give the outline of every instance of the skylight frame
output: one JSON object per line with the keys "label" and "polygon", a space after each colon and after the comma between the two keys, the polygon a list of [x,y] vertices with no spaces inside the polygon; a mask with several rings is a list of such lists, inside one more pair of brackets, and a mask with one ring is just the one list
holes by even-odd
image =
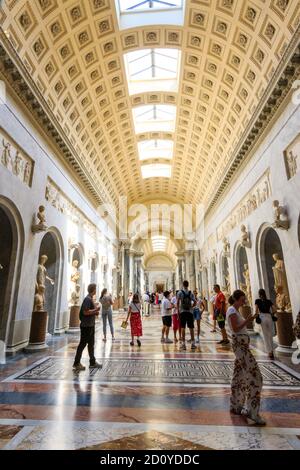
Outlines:
{"label": "skylight frame", "polygon": [[147,48],[134,51],[124,54],[124,61],[128,87],[129,95],[147,92],[163,91],[170,92],[178,92],[179,86],[180,69],[181,63],[181,50],[176,48]]}
{"label": "skylight frame", "polygon": [[[118,0],[119,11],[121,15],[136,13],[145,13],[151,11],[160,11],[179,10],[183,9],[184,0],[135,0],[129,3],[133,4],[130,8],[125,8],[122,6],[127,0]],[[150,3],[155,4],[154,8],[150,8]],[[148,6],[143,7],[143,3],[145,5],[149,4]]]}
{"label": "skylight frame", "polygon": [[162,139],[151,139],[138,142],[138,148],[139,160],[142,161],[154,159],[159,159],[168,161],[168,162],[172,160],[174,151],[174,143],[172,140]]}
{"label": "skylight frame", "polygon": [[[149,105],[144,105],[133,108],[132,110],[134,125],[136,134],[147,132],[175,132],[177,109],[176,105],[156,104],[151,105],[147,104]],[[146,117],[143,120],[142,116]]]}
{"label": "skylight frame", "polygon": [[151,241],[152,247],[154,252],[165,252],[167,247],[168,238],[164,236],[160,235],[156,235],[158,236],[152,236]]}

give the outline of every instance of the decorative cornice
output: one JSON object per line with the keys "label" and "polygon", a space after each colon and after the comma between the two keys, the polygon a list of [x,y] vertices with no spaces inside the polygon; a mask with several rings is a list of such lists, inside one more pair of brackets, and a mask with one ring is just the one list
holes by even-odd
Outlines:
{"label": "decorative cornice", "polygon": [[94,205],[98,205],[102,203],[111,203],[111,199],[107,192],[99,184],[94,181],[92,177],[88,172],[83,161],[67,136],[27,70],[0,25],[0,73],[3,77],[11,86],[14,91],[21,100],[32,115],[39,126],[41,126],[54,144],[63,160],[69,164],[82,181],[85,187],[90,193],[92,197],[91,199]]}
{"label": "decorative cornice", "polygon": [[267,127],[271,122],[279,108],[292,88],[293,82],[300,77],[300,24],[294,35],[293,39],[288,46],[277,69],[270,82],[255,112],[239,142],[234,160],[229,163],[227,170],[225,170],[223,179],[208,205],[206,216],[216,205],[221,196],[229,185],[233,176],[250,155],[253,149],[264,133]]}

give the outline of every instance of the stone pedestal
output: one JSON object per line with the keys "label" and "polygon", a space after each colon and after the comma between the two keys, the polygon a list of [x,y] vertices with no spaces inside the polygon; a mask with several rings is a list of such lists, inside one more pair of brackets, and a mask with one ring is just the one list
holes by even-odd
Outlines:
{"label": "stone pedestal", "polygon": [[[240,312],[245,319],[252,314],[252,308],[249,306],[246,305],[240,308]],[[246,326],[249,334],[254,335],[258,334],[257,333],[254,329],[254,320],[251,320],[247,322]]]}
{"label": "stone pedestal", "polygon": [[24,349],[31,352],[36,351],[42,350],[48,348],[46,341],[46,334],[48,315],[46,311],[36,311],[32,313],[32,317],[30,334],[29,345]]}
{"label": "stone pedestal", "polygon": [[79,319],[80,306],[71,306],[70,310],[69,327],[68,331],[69,333],[73,333],[79,331],[80,327],[80,317]]}
{"label": "stone pedestal", "polygon": [[278,343],[278,347],[276,349],[277,352],[281,352],[290,354],[294,351],[295,347],[293,348],[292,346],[296,338],[295,337],[292,329],[293,325],[293,317],[292,312],[285,312],[279,311],[275,313],[278,319],[276,323]]}

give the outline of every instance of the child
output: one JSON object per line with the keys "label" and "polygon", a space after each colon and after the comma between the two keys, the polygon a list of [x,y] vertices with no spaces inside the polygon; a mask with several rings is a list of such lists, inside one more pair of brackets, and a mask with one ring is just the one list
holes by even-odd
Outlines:
{"label": "child", "polygon": [[140,338],[142,335],[142,331],[141,310],[141,306],[139,296],[136,292],[133,296],[132,300],[129,304],[127,317],[126,321],[127,323],[130,316],[130,321],[132,341],[130,342],[130,346],[134,346],[134,338],[136,335],[137,339],[137,343],[139,347],[141,347],[141,343]]}
{"label": "child", "polygon": [[88,344],[88,349],[90,364],[90,368],[103,368],[96,360],[94,354],[95,330],[95,317],[99,315],[100,307],[96,308],[94,303],[93,298],[96,294],[96,284],[90,284],[88,287],[88,294],[85,298],[82,304],[80,311],[80,321],[81,319],[80,328],[81,335],[80,338],[80,342],[78,346],[73,366],[74,371],[81,371],[85,370],[85,366],[82,365],[81,362],[82,352]]}

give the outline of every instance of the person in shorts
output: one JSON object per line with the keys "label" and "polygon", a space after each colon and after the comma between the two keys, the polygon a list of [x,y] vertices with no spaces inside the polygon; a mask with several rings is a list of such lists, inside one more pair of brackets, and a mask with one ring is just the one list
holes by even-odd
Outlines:
{"label": "person in shorts", "polygon": [[163,325],[162,332],[161,343],[165,343],[170,344],[174,342],[169,338],[169,332],[170,328],[172,325],[172,314],[173,306],[171,302],[170,301],[170,293],[169,291],[165,291],[163,295],[163,297],[161,305],[161,312]]}
{"label": "person in shorts", "polygon": [[191,349],[194,350],[196,349],[194,334],[194,321],[193,310],[195,299],[194,294],[188,289],[189,285],[188,281],[183,281],[183,289],[179,290],[177,296],[177,306],[179,313],[180,322],[181,328],[181,338],[180,349],[186,350],[185,337],[186,326],[189,328],[191,336]]}

